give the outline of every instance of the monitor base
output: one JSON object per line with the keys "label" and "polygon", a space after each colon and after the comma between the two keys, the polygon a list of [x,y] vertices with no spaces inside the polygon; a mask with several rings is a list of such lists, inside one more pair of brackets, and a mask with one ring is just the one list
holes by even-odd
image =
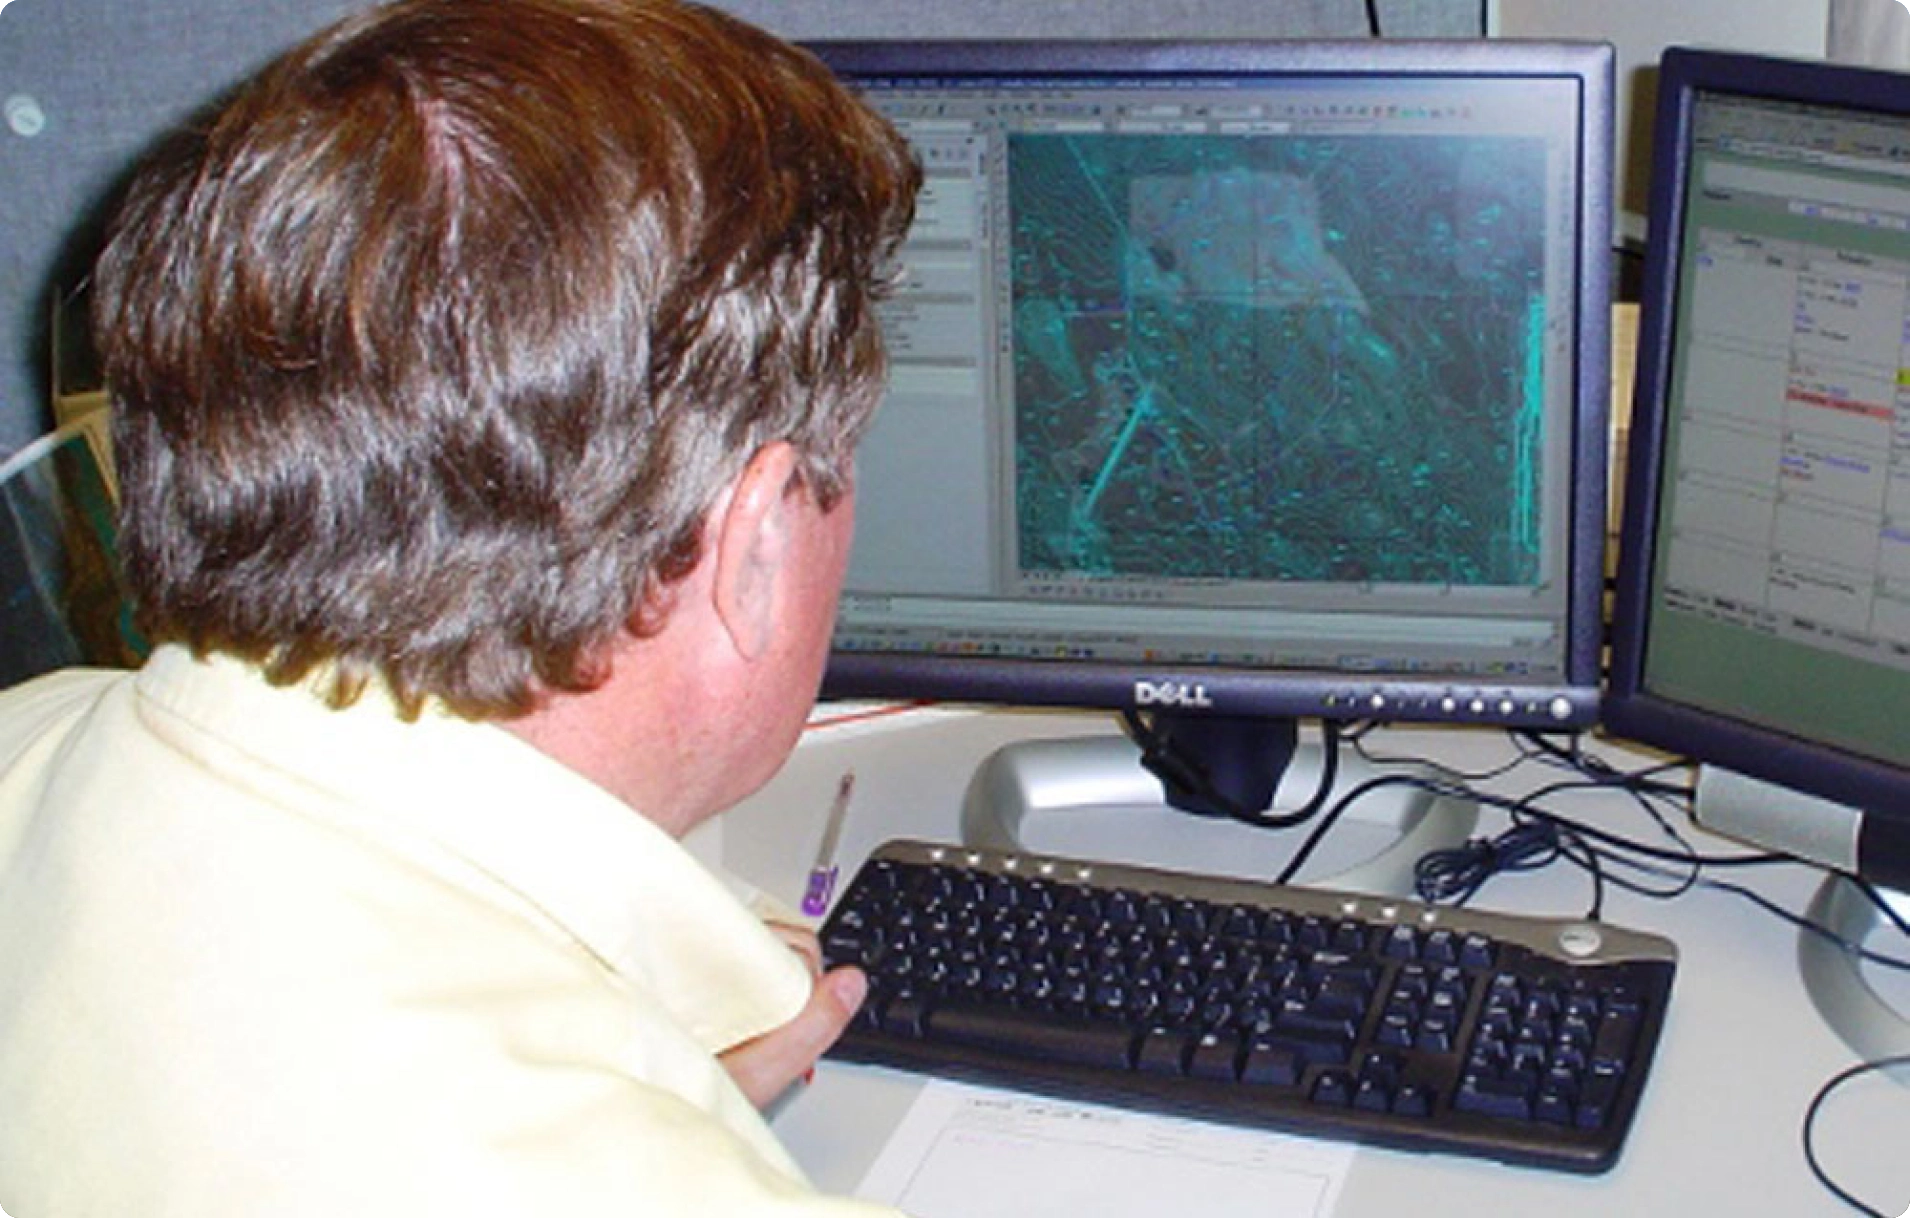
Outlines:
{"label": "monitor base", "polygon": [[[1310,824],[1273,832],[1225,818],[1188,813],[1167,806],[1159,779],[1141,765],[1138,746],[1122,735],[1025,741],[1005,746],[984,760],[971,780],[964,802],[962,825],[964,844],[1023,852],[1036,852],[1263,879],[1274,878],[1307,835]],[[1401,783],[1386,786],[1356,802],[1327,838],[1353,841],[1351,849],[1322,849],[1296,879],[1311,886],[1403,897],[1413,894],[1413,864],[1428,851],[1462,845],[1478,821],[1477,803]],[[1319,742],[1301,742],[1275,794],[1274,811],[1303,805],[1316,788],[1324,759]],[[1341,793],[1380,776],[1438,777],[1430,767],[1377,766],[1347,749],[1340,759],[1334,790]]]}
{"label": "monitor base", "polygon": [[[1799,934],[1798,965],[1808,994],[1826,1022],[1865,1062],[1910,1054],[1910,1014],[1885,999],[1865,975],[1861,959],[1822,936],[1805,930]],[[1807,914],[1812,921],[1849,943],[1863,943],[1886,919],[1846,876],[1832,872],[1820,886]],[[1885,892],[1900,912],[1910,912],[1910,895]],[[1899,1082],[1910,1086],[1910,1067],[1900,1067],[1890,1072]]]}

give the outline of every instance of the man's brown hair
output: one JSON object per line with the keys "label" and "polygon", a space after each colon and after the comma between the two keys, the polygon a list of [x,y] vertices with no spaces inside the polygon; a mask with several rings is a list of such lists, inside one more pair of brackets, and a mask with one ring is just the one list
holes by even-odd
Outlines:
{"label": "man's brown hair", "polygon": [[285,682],[332,664],[341,702],[377,677],[410,709],[432,696],[475,718],[523,713],[543,689],[588,689],[616,632],[646,626],[672,582],[696,565],[701,525],[714,496],[762,444],[789,439],[802,455],[804,484],[827,507],[844,490],[856,441],[880,393],[884,365],[873,307],[912,210],[920,173],[900,137],[804,53],[717,11],[663,0],[405,0],[351,17],[277,60],[213,119],[163,148],[131,188],[96,274],[96,330],[113,396],[127,572],[151,636],[251,658]]}

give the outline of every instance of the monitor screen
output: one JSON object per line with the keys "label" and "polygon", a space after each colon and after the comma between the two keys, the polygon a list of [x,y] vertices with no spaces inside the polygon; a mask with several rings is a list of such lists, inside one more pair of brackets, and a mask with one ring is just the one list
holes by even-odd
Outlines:
{"label": "monitor screen", "polygon": [[1268,718],[1397,719],[1551,727],[1587,724],[1597,710],[1607,379],[1611,51],[1600,45],[1353,43],[840,44],[816,48],[913,141],[927,182],[886,319],[892,386],[859,458],[858,528],[826,686],[832,695],[935,698]]}
{"label": "monitor screen", "polygon": [[1663,62],[1650,238],[1617,599],[1611,697],[1604,718],[1618,734],[1701,760],[1717,770],[1866,811],[1865,817],[1822,820],[1817,804],[1780,802],[1767,811],[1736,809],[1762,843],[1901,883],[1910,877],[1910,94],[1903,76],[1823,64],[1674,49]]}

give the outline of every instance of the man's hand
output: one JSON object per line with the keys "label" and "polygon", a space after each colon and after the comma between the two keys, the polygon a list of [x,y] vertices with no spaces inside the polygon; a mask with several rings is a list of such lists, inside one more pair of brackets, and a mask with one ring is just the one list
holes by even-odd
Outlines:
{"label": "man's hand", "polygon": [[[817,975],[808,1003],[789,1023],[722,1053],[719,1058],[741,1090],[760,1109],[765,1108],[793,1083],[808,1074],[822,1054],[838,1038],[860,1006],[867,991],[867,978],[854,966],[843,966]],[[771,924],[810,965],[812,973],[819,971],[820,959],[812,934]]]}

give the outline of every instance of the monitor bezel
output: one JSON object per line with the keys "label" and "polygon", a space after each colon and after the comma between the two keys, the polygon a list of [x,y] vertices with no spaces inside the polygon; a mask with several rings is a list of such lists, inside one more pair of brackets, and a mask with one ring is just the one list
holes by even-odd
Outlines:
{"label": "monitor bezel", "polygon": [[1214,667],[1176,668],[1148,664],[832,650],[824,678],[823,697],[909,699],[1239,716],[1278,716],[1346,721],[1380,719],[1552,728],[1584,727],[1595,721],[1600,698],[1608,442],[1613,51],[1603,43],[1472,41],[944,41],[811,42],[809,48],[853,86],[859,78],[894,76],[998,77],[1119,76],[1154,73],[1337,77],[1408,75],[1427,78],[1566,78],[1579,88],[1574,369],[1573,500],[1567,525],[1567,632],[1564,679],[1536,683],[1512,674],[1465,678],[1396,673]]}
{"label": "monitor bezel", "polygon": [[1854,108],[1910,118],[1910,81],[1900,74],[1817,61],[1791,60],[1743,53],[1676,47],[1667,50],[1660,67],[1647,244],[1637,345],[1638,362],[1629,432],[1619,553],[1613,604],[1611,669],[1602,720],[1607,731],[1628,741],[1856,808],[1897,816],[1910,826],[1910,769],[1664,697],[1645,687],[1644,673],[1661,491],[1682,236],[1693,150],[1690,130],[1698,92]]}

